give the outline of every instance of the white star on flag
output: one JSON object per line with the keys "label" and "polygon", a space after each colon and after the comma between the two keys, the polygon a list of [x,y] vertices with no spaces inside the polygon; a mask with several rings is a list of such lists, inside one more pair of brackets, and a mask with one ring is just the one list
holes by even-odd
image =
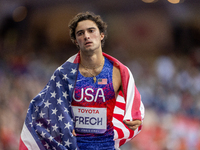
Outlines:
{"label": "white star on flag", "polygon": [[65,110],[63,111],[68,113],[69,112],[67,108],[65,107],[64,108]]}
{"label": "white star on flag", "polygon": [[48,125],[50,124],[51,120],[49,119],[47,119]]}
{"label": "white star on flag", "polygon": [[61,79],[65,80],[70,78],[67,77],[67,74],[64,75],[63,73],[63,78]]}
{"label": "white star on flag", "polygon": [[57,124],[56,123],[53,127],[52,125],[53,131],[56,131],[58,127],[57,128]]}
{"label": "white star on flag", "polygon": [[68,95],[67,93],[68,92],[62,92],[63,94],[63,98],[64,96],[66,100]]}
{"label": "white star on flag", "polygon": [[60,106],[63,101],[62,101],[60,97],[58,100],[57,98],[57,104],[60,104]]}
{"label": "white star on flag", "polygon": [[44,143],[46,144],[44,145],[48,150],[49,146],[48,143]]}
{"label": "white star on flag", "polygon": [[58,120],[62,121],[62,120],[64,117],[62,115],[61,113],[61,115],[57,117],[60,118]]}
{"label": "white star on flag", "polygon": [[51,94],[51,98],[52,97],[56,98],[56,92],[54,91],[54,92],[49,94]]}
{"label": "white star on flag", "polygon": [[62,85],[61,86],[60,81],[59,81],[57,82],[56,83],[56,87],[60,88]]}
{"label": "white star on flag", "polygon": [[51,102],[50,104],[48,99],[47,102],[44,102],[45,105],[44,108],[47,107],[49,108],[49,105],[51,105]]}
{"label": "white star on flag", "polygon": [[58,146],[62,144],[61,143],[57,141],[58,145]]}
{"label": "white star on flag", "polygon": [[70,91],[73,87],[73,86],[74,85],[70,84],[68,86]]}
{"label": "white star on flag", "polygon": [[31,102],[32,103],[36,100],[32,99]]}
{"label": "white star on flag", "polygon": [[38,94],[40,96],[45,93],[43,92]]}
{"label": "white star on flag", "polygon": [[56,76],[53,75],[55,74],[52,75],[50,80],[56,81],[55,80]]}
{"label": "white star on flag", "polygon": [[68,128],[68,130],[70,126],[71,126],[69,122],[66,124],[65,122],[65,128]]}
{"label": "white star on flag", "polygon": [[52,114],[55,114],[55,116],[58,110],[56,108],[51,110],[53,111]]}
{"label": "white star on flag", "polygon": [[48,138],[50,142],[54,139],[51,135],[49,138]]}
{"label": "white star on flag", "polygon": [[32,116],[32,120],[36,119],[34,118],[36,117]]}
{"label": "white star on flag", "polygon": [[47,128],[47,130],[46,128],[47,132],[51,133],[50,132],[50,129]]}
{"label": "white star on flag", "polygon": [[62,133],[60,133],[61,137],[63,137],[65,135]]}
{"label": "white star on flag", "polygon": [[45,114],[44,112],[43,114],[42,110],[39,114],[41,118],[43,118]]}
{"label": "white star on flag", "polygon": [[38,127],[39,125],[41,127],[43,124],[40,122],[35,124],[37,124]]}
{"label": "white star on flag", "polygon": [[45,137],[45,135],[46,133],[42,131],[41,135],[44,139]]}
{"label": "white star on flag", "polygon": [[75,69],[71,68],[71,72],[69,73],[75,74],[77,70],[76,71],[76,67]]}
{"label": "white star on flag", "polygon": [[63,69],[65,69],[61,66],[56,69],[59,70],[59,71]]}
{"label": "white star on flag", "polygon": [[65,146],[66,146],[70,147],[71,146],[69,145],[73,143],[69,142],[69,138],[67,141],[63,141],[65,142]]}
{"label": "white star on flag", "polygon": [[37,105],[35,108],[35,112],[38,112],[39,111],[39,107]]}
{"label": "white star on flag", "polygon": [[33,123],[32,122],[28,123],[32,126],[30,127],[33,127]]}
{"label": "white star on flag", "polygon": [[47,85],[46,88],[47,89],[51,86]]}

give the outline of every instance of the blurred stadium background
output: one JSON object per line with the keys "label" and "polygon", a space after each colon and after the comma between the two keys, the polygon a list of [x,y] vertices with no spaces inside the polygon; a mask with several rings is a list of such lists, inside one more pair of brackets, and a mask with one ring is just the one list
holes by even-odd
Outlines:
{"label": "blurred stadium background", "polygon": [[68,23],[73,16],[79,12],[86,11],[91,11],[102,16],[103,20],[107,22],[108,26],[108,38],[103,49],[107,53],[115,57],[128,66],[133,73],[136,84],[142,96],[143,102],[146,108],[146,114],[142,131],[137,137],[127,144],[122,147],[122,150],[200,150],[200,58],[200,0],[126,0],[122,1],[114,0],[72,0],[33,0],[29,1],[25,0],[1,0],[0,3],[0,150],[17,150],[21,131],[29,103],[43,88],[56,68],[66,61],[68,57],[79,51],[71,42],[69,36]]}

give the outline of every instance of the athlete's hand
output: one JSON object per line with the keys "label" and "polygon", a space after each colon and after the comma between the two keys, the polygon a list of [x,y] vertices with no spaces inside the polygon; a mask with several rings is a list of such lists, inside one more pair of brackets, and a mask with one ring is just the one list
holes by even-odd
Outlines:
{"label": "athlete's hand", "polygon": [[72,132],[73,136],[77,136],[76,135],[74,128]]}
{"label": "athlete's hand", "polygon": [[127,125],[129,129],[133,130],[133,131],[137,129],[142,123],[140,120],[136,120],[130,121],[125,120],[122,122],[125,122],[123,123]]}

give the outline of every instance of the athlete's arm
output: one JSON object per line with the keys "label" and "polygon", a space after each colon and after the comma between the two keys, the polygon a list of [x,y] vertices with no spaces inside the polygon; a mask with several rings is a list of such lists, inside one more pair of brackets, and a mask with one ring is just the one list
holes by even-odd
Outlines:
{"label": "athlete's arm", "polygon": [[[123,91],[121,77],[120,70],[116,67],[114,65],[113,70],[113,85],[116,97],[117,97],[118,94],[120,90],[121,90],[124,95]],[[140,120],[136,120],[130,121],[125,120],[124,123],[125,124],[127,125],[129,129],[133,130],[133,131],[137,129],[142,123]]]}

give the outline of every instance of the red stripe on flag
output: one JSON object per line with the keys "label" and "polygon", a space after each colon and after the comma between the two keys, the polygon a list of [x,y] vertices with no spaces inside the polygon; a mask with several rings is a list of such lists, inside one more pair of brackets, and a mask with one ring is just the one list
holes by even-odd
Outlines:
{"label": "red stripe on flag", "polygon": [[23,142],[21,138],[20,139],[19,146],[19,150],[28,150],[28,149]]}
{"label": "red stripe on flag", "polygon": [[120,108],[123,110],[125,110],[125,104],[120,102],[116,102],[115,106],[119,107]]}
{"label": "red stripe on flag", "polygon": [[119,146],[119,147],[124,144],[126,143],[126,139],[122,139],[121,141],[120,139]]}
{"label": "red stripe on flag", "polygon": [[134,136],[134,131],[128,128],[129,132],[130,133],[129,138],[133,138]]}
{"label": "red stripe on flag", "polygon": [[123,94],[121,90],[120,90],[118,94],[119,95],[123,97]]}
{"label": "red stripe on flag", "polygon": [[79,51],[73,63],[80,63],[80,51]]}
{"label": "red stripe on flag", "polygon": [[139,132],[142,128],[142,125],[141,124],[138,128]]}
{"label": "red stripe on flag", "polygon": [[113,117],[120,121],[121,122],[123,122],[123,115],[117,114],[113,114]]}
{"label": "red stripe on flag", "polygon": [[123,138],[124,137],[124,133],[123,133],[122,129],[118,128],[119,127],[114,126],[114,129],[117,131],[118,135],[118,139]]}
{"label": "red stripe on flag", "polygon": [[140,109],[140,105],[141,99],[140,94],[135,85],[135,94],[133,104],[132,110],[131,113],[132,111],[132,116],[133,120],[139,119],[137,120],[142,120],[141,115]]}

